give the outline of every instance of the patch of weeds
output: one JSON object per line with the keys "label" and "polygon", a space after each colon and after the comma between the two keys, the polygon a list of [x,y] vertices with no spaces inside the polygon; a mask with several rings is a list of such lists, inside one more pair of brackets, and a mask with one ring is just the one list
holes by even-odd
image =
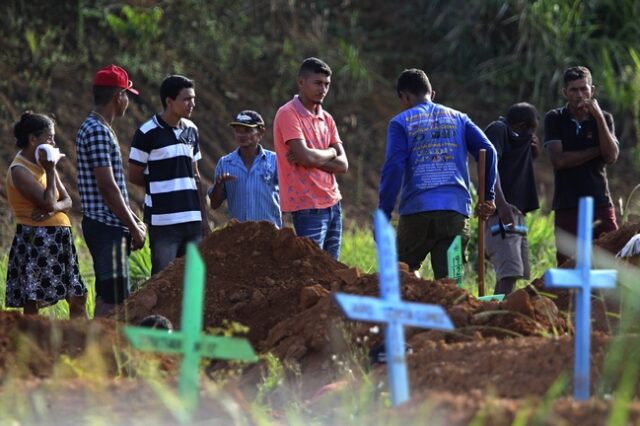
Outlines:
{"label": "patch of weeds", "polygon": [[263,371],[262,380],[258,385],[258,393],[256,397],[256,403],[263,404],[266,402],[266,398],[269,393],[274,391],[284,384],[285,372],[284,365],[277,356],[269,352],[261,356],[267,371]]}

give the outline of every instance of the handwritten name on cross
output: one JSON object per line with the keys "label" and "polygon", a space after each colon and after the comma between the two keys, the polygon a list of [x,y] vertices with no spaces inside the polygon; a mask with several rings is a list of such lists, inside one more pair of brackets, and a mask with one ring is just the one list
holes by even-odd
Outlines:
{"label": "handwritten name on cross", "polygon": [[574,399],[579,400],[588,400],[590,393],[590,348],[591,326],[591,288],[612,288],[616,286],[617,270],[591,270],[593,198],[589,197],[580,198],[578,221],[577,256],[575,269],[549,269],[544,275],[545,286],[553,288],[576,289],[576,302],[574,348]]}
{"label": "handwritten name on cross", "polygon": [[392,404],[396,406],[408,401],[410,397],[405,348],[404,326],[410,326],[443,330],[452,330],[453,326],[444,309],[439,306],[407,302],[403,302],[401,298],[395,238],[395,233],[382,212],[378,209],[374,216],[375,231],[377,246],[381,300],[377,298],[336,293],[334,298],[346,316],[353,320],[386,323],[385,336],[385,346],[387,362],[388,376]]}
{"label": "handwritten name on cross", "polygon": [[208,358],[257,362],[257,357],[251,345],[246,339],[204,335],[202,329],[205,271],[204,264],[195,244],[189,244],[187,248],[184,279],[184,289],[182,305],[181,331],[179,332],[130,326],[123,328],[133,347],[139,350],[146,351],[179,354],[183,354],[180,370],[179,385],[179,393],[185,407],[185,411],[179,414],[183,423],[188,422],[197,408],[199,380],[199,369],[200,359],[204,357]]}

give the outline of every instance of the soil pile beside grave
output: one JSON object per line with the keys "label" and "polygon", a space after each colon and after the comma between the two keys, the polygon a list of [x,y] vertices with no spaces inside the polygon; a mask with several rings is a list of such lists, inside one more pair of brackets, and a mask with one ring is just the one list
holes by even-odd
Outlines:
{"label": "soil pile beside grave", "polygon": [[[206,266],[206,280],[203,319],[205,328],[215,328],[224,327],[224,320],[237,322],[249,327],[248,336],[254,345],[259,345],[274,325],[299,311],[299,300],[300,290],[307,286],[319,285],[327,289],[339,281],[339,272],[348,269],[320,250],[312,241],[296,237],[291,229],[278,230],[268,222],[240,223],[235,222],[212,234],[200,244],[199,249]],[[125,307],[127,321],[135,324],[149,314],[165,315],[179,330],[182,304],[184,266],[185,258],[180,258],[144,284],[143,288],[129,298]]]}
{"label": "soil pile beside grave", "polygon": [[[578,402],[565,395],[570,392],[572,380],[571,373],[573,364],[572,337],[567,335],[558,338],[540,337],[501,340],[490,338],[472,342],[446,343],[420,338],[417,334],[411,341],[414,352],[408,359],[409,374],[412,392],[410,402],[389,415],[395,418],[410,417],[425,419],[423,401],[429,399],[428,424],[445,425],[467,425],[484,418],[482,424],[513,425],[519,410],[526,406],[531,410],[538,411],[548,420],[540,424],[607,425],[613,401],[593,398],[585,402]],[[610,364],[609,377],[615,377],[605,383],[602,378],[606,352],[612,337],[603,333],[593,333],[592,338],[591,359],[591,393],[597,388],[611,394],[619,385],[618,380],[624,373],[622,363]],[[310,398],[309,409],[315,413],[327,413],[327,424],[340,423],[339,415],[332,416],[332,408],[358,397],[358,388],[343,380],[326,387]],[[640,418],[640,404],[632,402],[628,404],[629,424],[636,424]],[[373,370],[374,383],[384,383],[387,372],[385,366],[380,365]],[[638,336],[628,336],[620,340],[626,349],[638,345]],[[624,361],[630,362],[633,357],[625,354]],[[568,392],[560,392],[565,385]],[[377,392],[387,390],[382,386]],[[373,424],[380,421],[372,418]],[[548,395],[545,402],[542,395]]]}
{"label": "soil pile beside grave", "polygon": [[[259,352],[273,351],[279,358],[299,362],[304,372],[329,370],[331,356],[345,349],[342,316],[329,294],[334,291],[378,297],[378,275],[365,275],[334,260],[309,240],[295,236],[291,229],[278,230],[268,223],[234,223],[212,234],[201,243],[199,248],[206,266],[206,290],[204,306],[204,327],[209,329],[224,327],[224,320],[241,323],[249,327],[248,337]],[[448,311],[457,329],[453,335],[415,330],[409,331],[409,337],[420,333],[433,340],[462,341],[493,336],[498,338],[561,333],[567,328],[551,300],[524,290],[514,293],[503,303],[479,301],[449,280],[433,281],[423,280],[403,272],[401,276],[403,300],[441,305]],[[150,280],[128,300],[125,309],[128,322],[136,323],[149,314],[161,314],[170,319],[180,329],[184,259],[179,259]],[[357,324],[349,327],[356,334],[347,339],[361,340],[366,348],[379,342],[382,334],[369,332],[373,324]]]}

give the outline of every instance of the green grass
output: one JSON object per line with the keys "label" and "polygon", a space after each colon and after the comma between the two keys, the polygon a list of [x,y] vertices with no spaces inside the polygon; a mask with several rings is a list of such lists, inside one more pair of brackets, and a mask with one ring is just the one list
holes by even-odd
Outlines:
{"label": "green grass", "polygon": [[[539,210],[526,215],[526,224],[529,229],[528,240],[530,256],[531,279],[542,276],[545,270],[555,266],[555,252],[553,218],[553,214],[544,214]],[[373,239],[373,232],[370,228],[361,226],[352,226],[344,230],[341,256],[340,261],[352,267],[357,267],[366,273],[373,273],[378,271],[375,243]],[[477,235],[478,221],[473,217],[470,221],[471,229],[471,237],[466,252],[467,261],[464,267],[463,287],[472,293],[477,295],[477,260],[478,240]],[[485,260],[485,283],[487,294],[491,294],[495,285],[495,273],[490,262]],[[429,257],[421,265],[420,272],[422,277],[426,279],[433,279],[433,273]],[[519,287],[529,283],[525,280],[519,280]]]}

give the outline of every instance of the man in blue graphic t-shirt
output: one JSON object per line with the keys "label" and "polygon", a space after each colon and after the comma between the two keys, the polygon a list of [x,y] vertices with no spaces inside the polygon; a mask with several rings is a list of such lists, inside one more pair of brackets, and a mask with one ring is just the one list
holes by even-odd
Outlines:
{"label": "man in blue graphic t-shirt", "polygon": [[467,162],[467,153],[471,153],[477,162],[481,148],[487,150],[486,173],[486,200],[476,206],[476,214],[484,221],[495,211],[494,190],[496,175],[496,151],[484,134],[465,114],[433,102],[435,93],[424,71],[417,69],[409,69],[402,72],[397,81],[397,93],[405,110],[390,121],[388,129],[386,156],[381,172],[379,195],[379,207],[390,219],[400,192],[399,220],[397,233],[399,261],[407,263],[411,271],[417,271],[429,252],[436,280],[447,276],[447,249],[457,235],[461,235],[465,246],[469,236],[468,218],[471,214],[471,201],[469,176]]}

